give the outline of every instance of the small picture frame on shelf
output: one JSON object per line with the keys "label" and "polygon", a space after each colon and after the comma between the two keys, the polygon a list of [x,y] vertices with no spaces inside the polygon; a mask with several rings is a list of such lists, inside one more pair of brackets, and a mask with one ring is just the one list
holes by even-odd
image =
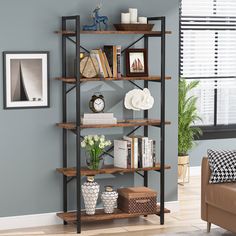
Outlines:
{"label": "small picture frame on shelf", "polygon": [[4,88],[4,109],[13,109],[36,108],[45,108],[49,107],[49,51],[18,52],[14,52],[3,52]]}
{"label": "small picture frame on shelf", "polygon": [[126,73],[127,77],[143,77],[148,76],[148,59],[147,50],[145,49],[127,49],[126,52]]}

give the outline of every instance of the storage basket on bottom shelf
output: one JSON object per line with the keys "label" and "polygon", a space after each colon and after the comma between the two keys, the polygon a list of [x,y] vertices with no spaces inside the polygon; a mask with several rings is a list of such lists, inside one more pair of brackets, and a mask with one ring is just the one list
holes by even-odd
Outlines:
{"label": "storage basket on bottom shelf", "polygon": [[157,201],[157,192],[151,189],[144,187],[132,187],[130,188],[122,188],[117,190],[118,194],[119,194],[118,199],[118,208],[122,211],[128,213],[151,213],[155,214],[157,210],[156,211]]}

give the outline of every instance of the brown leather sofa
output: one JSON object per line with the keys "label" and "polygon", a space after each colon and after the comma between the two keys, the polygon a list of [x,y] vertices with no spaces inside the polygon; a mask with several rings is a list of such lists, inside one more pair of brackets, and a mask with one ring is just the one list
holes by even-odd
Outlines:
{"label": "brown leather sofa", "polygon": [[209,233],[210,231],[211,223],[219,226],[225,229],[236,233],[236,183],[209,184],[210,171],[208,159],[203,157],[202,164],[202,169],[201,192],[201,216],[202,220],[207,221],[207,227]]}

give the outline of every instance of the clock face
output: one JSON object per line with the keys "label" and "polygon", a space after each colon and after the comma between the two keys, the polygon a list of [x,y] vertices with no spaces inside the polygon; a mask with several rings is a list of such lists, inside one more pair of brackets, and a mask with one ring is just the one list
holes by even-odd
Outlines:
{"label": "clock face", "polygon": [[98,98],[94,100],[94,105],[93,103],[94,109],[98,112],[100,112],[104,110],[105,106],[104,100],[100,99],[102,98]]}

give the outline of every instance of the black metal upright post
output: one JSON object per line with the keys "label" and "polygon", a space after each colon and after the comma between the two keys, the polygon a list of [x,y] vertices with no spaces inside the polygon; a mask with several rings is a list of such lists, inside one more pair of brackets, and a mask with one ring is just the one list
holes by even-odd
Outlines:
{"label": "black metal upright post", "polygon": [[[62,118],[63,122],[67,122],[67,103],[66,88],[66,84],[64,81],[62,84]],[[66,69],[66,36],[64,35],[62,35],[62,77],[66,77],[67,72]],[[62,145],[63,149],[63,168],[67,168],[67,130],[65,129],[63,129],[63,141]],[[68,197],[67,188],[67,178],[64,174],[63,179],[63,211],[66,212],[67,212],[67,195]],[[62,31],[66,30],[66,18],[64,17],[62,17]],[[67,224],[66,220],[65,222],[64,220],[64,224]]]}
{"label": "black metal upright post", "polygon": [[[147,187],[148,187],[148,171],[144,171],[144,186]],[[146,35],[144,38],[144,48],[146,49],[147,53],[148,56],[149,47],[148,49],[148,38]],[[144,126],[144,136],[147,137],[148,137],[148,126]],[[144,119],[148,119],[148,110],[145,110],[144,113]],[[144,81],[144,88],[148,88],[148,81]]]}
{"label": "black metal upright post", "polygon": [[77,233],[81,233],[81,175],[80,171],[81,167],[80,154],[80,136],[81,132],[80,127],[80,16],[76,16],[76,124],[77,128],[76,143],[76,162],[77,178],[76,182],[77,196]]}
{"label": "black metal upright post", "polygon": [[165,17],[161,17],[161,132],[160,137],[161,135],[161,142],[160,151],[161,159],[160,182],[160,187],[161,191],[160,196],[160,224],[163,225],[164,223],[164,212],[165,186],[165,41],[166,37],[165,32],[166,25],[165,24]]}

